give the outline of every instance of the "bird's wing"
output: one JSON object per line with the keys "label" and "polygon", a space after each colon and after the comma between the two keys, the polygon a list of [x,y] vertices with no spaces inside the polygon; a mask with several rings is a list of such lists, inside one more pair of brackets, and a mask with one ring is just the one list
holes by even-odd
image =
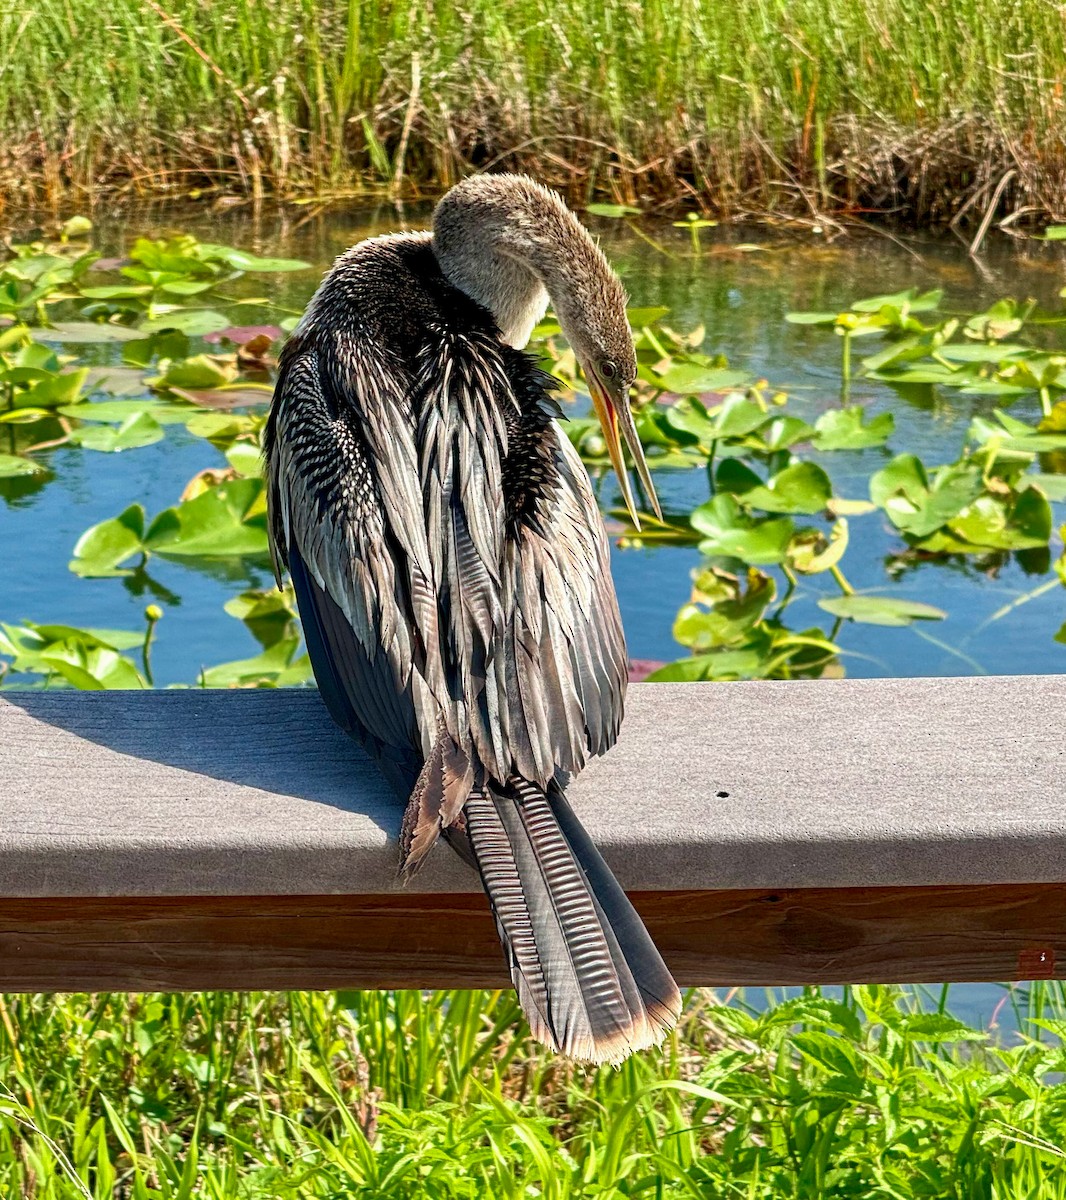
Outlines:
{"label": "bird's wing", "polygon": [[405,398],[372,362],[359,364],[360,404],[351,403],[351,383],[335,376],[336,364],[350,363],[351,356],[296,334],[284,353],[266,438],[272,546],[276,562],[289,568],[297,595],[309,653],[322,694],[335,720],[388,765],[394,761],[396,785],[409,790],[431,745],[436,716],[426,647],[437,644],[437,610],[423,523],[410,517],[422,511],[416,459]]}
{"label": "bird's wing", "polygon": [[547,763],[574,773],[583,766],[587,752],[598,756],[614,745],[620,724],[627,679],[627,659],[620,615],[610,573],[609,544],[586,471],[565,433],[553,422],[549,432],[554,438],[559,484],[542,503],[542,516],[537,528],[525,531],[512,548],[515,601],[510,629],[518,690],[526,720],[516,741],[516,760],[520,765],[527,738],[536,773],[521,772],[526,778],[544,782]]}
{"label": "bird's wing", "polygon": [[[609,569],[609,547],[587,474],[575,451],[550,416],[553,407],[543,388],[544,379],[526,359],[484,335],[442,333],[435,351],[427,353],[415,395],[428,547],[438,582],[443,660],[449,698],[445,717],[450,734],[501,783],[514,773],[545,786],[558,769],[578,771],[588,752],[600,753],[613,744],[620,719],[626,676],[624,639]],[[537,474],[545,465],[530,521],[514,522],[515,473]]]}
{"label": "bird's wing", "polygon": [[359,353],[356,343],[331,348],[296,336],[286,349],[267,441],[274,545],[293,576],[317,680],[335,719],[383,758],[415,749],[427,762],[442,731],[463,756],[501,782],[516,774],[545,786],[559,769],[572,772],[613,744],[620,721],[626,677],[625,645],[609,568],[609,546],[585,469],[569,441],[544,412],[535,424],[551,469],[532,520],[515,527],[506,510],[505,471],[536,470],[535,456],[517,467],[507,458],[531,413],[529,395],[517,399],[533,369],[488,334],[439,331],[430,340],[413,381],[388,371],[380,358],[366,353],[344,379],[334,373]]}

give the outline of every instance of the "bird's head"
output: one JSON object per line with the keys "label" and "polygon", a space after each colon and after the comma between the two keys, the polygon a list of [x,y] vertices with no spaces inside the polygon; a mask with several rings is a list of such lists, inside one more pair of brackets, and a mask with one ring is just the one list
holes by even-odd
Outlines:
{"label": "bird's head", "polygon": [[619,279],[608,269],[596,279],[598,296],[582,306],[580,316],[560,314],[563,329],[585,376],[598,420],[601,426],[612,465],[619,480],[627,509],[636,527],[640,528],[639,517],[623,455],[622,441],[628,446],[641,484],[656,515],[661,519],[661,511],[630,406],[629,396],[637,374],[637,360],[631,331],[626,316],[626,297]]}
{"label": "bird's head", "polygon": [[639,518],[623,455],[622,441],[629,447],[638,476],[657,517],[662,515],[629,404],[629,393],[637,374],[636,354],[626,315],[626,292],[608,260],[559,195],[526,176],[505,174],[472,176],[453,187],[439,203],[434,215],[433,247],[446,278],[491,311],[506,343],[524,347],[537,320],[543,315],[548,297],[582,368],[629,513],[639,529]]}

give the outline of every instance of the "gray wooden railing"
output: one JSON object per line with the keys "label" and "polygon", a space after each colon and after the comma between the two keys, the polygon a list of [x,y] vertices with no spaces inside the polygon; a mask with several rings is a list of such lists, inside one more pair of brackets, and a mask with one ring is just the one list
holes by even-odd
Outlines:
{"label": "gray wooden railing", "polygon": [[[1066,962],[1066,678],[1006,678],[635,686],[618,746],[572,784],[572,803],[639,908],[681,983],[713,984],[1010,979],[1061,976]],[[501,954],[477,877],[442,845],[411,887],[395,885],[397,807],[373,766],[331,723],[314,691],[188,691],[110,693],[5,693],[0,702],[0,990],[494,986],[507,982]]]}

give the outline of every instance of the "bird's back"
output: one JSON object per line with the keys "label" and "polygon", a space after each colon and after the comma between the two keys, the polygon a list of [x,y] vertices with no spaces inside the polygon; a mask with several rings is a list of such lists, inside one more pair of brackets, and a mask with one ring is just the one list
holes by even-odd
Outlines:
{"label": "bird's back", "polygon": [[556,423],[547,378],[524,353],[502,343],[490,314],[447,281],[437,264],[428,235],[401,235],[364,242],[337,260],[286,347],[266,438],[274,550],[316,616],[307,641],[319,684],[335,718],[382,758],[404,762],[400,786],[430,750],[441,719],[470,759],[500,781],[515,772],[545,784],[559,768],[572,772],[613,743],[619,725],[626,676],[624,647],[602,524],[584,468]]}
{"label": "bird's back", "polygon": [[333,717],[375,755],[407,802],[400,836],[404,871],[416,870],[441,833],[476,864],[488,894],[516,988],[535,1037],[583,1059],[612,1060],[660,1040],[680,1011],[680,993],[636,913],[565,801],[561,780],[614,743],[622,713],[626,658],[605,533],[584,466],[556,422],[549,377],[502,339],[491,314],[446,280],[426,236],[402,236],[366,242],[338,260],[284,351],[266,438],[272,542],[278,564],[291,572],[315,677]]}

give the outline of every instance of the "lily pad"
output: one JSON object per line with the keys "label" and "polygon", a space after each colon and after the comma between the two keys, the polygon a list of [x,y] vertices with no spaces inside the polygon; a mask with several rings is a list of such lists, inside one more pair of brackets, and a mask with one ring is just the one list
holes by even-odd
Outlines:
{"label": "lily pad", "polygon": [[117,452],[146,446],[164,439],[164,429],[148,412],[143,411],[129,417],[117,427],[106,424],[94,424],[72,430],[69,440],[88,449],[105,452]]}
{"label": "lily pad", "polygon": [[1038,487],[1051,502],[1066,502],[1066,475],[1039,473],[1024,475],[1018,482],[1018,487]]}
{"label": "lily pad", "polygon": [[49,327],[45,327],[35,330],[35,336],[42,341],[53,341],[71,344],[90,344],[108,342],[136,340],[144,335],[140,332],[127,326],[111,323],[83,321],[69,321],[67,322],[55,322]]}
{"label": "lily pad", "polygon": [[586,206],[586,212],[594,216],[618,219],[642,214],[640,209],[629,205],[604,203],[593,203]]}
{"label": "lily pad", "polygon": [[299,271],[310,269],[312,264],[301,260],[270,257],[261,257],[233,247],[209,243],[199,244],[198,253],[203,259],[220,261],[237,270],[254,273],[275,273]]}
{"label": "lily pad", "polygon": [[848,408],[829,410],[822,414],[815,423],[816,435],[813,439],[813,445],[819,450],[825,451],[867,448],[882,445],[894,431],[894,416],[890,413],[878,414],[868,422],[864,422],[865,412],[861,407],[853,406]]}
{"label": "lily pad", "polygon": [[764,484],[760,477],[737,459],[725,459],[719,467],[716,476],[716,487],[721,492],[732,493],[750,507],[773,513],[813,514],[824,510],[832,494],[831,480],[823,469],[812,463],[798,463],[784,469],[773,476]]}
{"label": "lily pad", "polygon": [[39,656],[40,664],[55,671],[79,690],[102,690],[147,688],[147,683],[131,662],[113,649],[100,646],[89,647],[77,640],[55,643]]}
{"label": "lily pad", "polygon": [[293,637],[280,640],[255,657],[221,664],[204,670],[201,676],[201,681],[204,687],[270,686],[295,686],[310,681],[313,675],[307,654],[295,658],[300,639]]}
{"label": "lily pad", "polygon": [[153,521],[144,538],[145,546],[154,553],[178,557],[230,557],[267,555],[268,547],[265,520],[261,505],[263,485],[260,479],[241,479],[210,488],[193,499],[163,511]]}
{"label": "lily pad", "polygon": [[1037,487],[1030,487],[1020,492],[1012,502],[997,496],[981,495],[948,525],[952,533],[973,545],[1009,550],[1018,550],[1046,546],[1050,539],[1052,528],[1052,512],[1047,498]]}
{"label": "lily pad", "polygon": [[980,472],[975,466],[961,465],[941,469],[931,485],[922,462],[913,455],[899,455],[870,479],[870,499],[885,511],[891,522],[904,533],[917,537],[926,537],[955,517],[980,494],[983,488]]}
{"label": "lily pad", "polygon": [[132,418],[143,414],[149,416],[161,425],[185,423],[196,410],[188,405],[179,405],[160,400],[146,398],[136,400],[117,400],[82,403],[62,406],[56,410],[59,414],[81,420],[107,423],[122,424]]}
{"label": "lily pad", "polygon": [[647,682],[696,682],[720,679],[744,679],[758,676],[765,661],[765,655],[759,649],[723,649],[718,651],[695,655],[669,664],[651,673],[647,678]]}
{"label": "lily pad", "polygon": [[626,309],[626,314],[628,322],[633,328],[638,329],[652,325],[668,314],[669,310],[666,306],[639,306]]}
{"label": "lily pad", "polygon": [[196,355],[185,359],[169,363],[163,375],[155,378],[151,381],[153,386],[161,388],[204,389],[214,389],[232,381],[236,373],[236,368],[229,363],[221,362],[209,355]]}
{"label": "lily pad", "polygon": [[242,477],[255,478],[262,476],[264,467],[262,452],[258,446],[248,442],[242,441],[233,443],[225,452],[225,456],[231,467]]}
{"label": "lily pad", "polygon": [[[749,571],[744,588],[736,577],[723,572],[702,572],[696,584],[696,593],[702,604],[692,603],[684,606],[679,613],[673,628],[674,637],[681,644],[699,652],[735,644],[763,618],[766,608],[774,599],[776,589],[772,577],[757,571]],[[705,591],[708,578],[713,586]]]}
{"label": "lily pad", "polygon": [[797,532],[788,548],[789,562],[794,569],[805,574],[814,574],[828,570],[838,564],[848,546],[849,535],[847,519],[840,518],[834,525],[827,536],[819,529],[802,529]]}
{"label": "lily pad", "polygon": [[906,626],[917,620],[943,620],[947,614],[942,610],[931,605],[899,598],[877,596],[862,594],[851,594],[818,600],[819,607],[834,616],[853,620],[862,623],[884,626]]}
{"label": "lily pad", "polygon": [[143,551],[145,512],[140,504],[130,506],[117,517],[106,520],[93,526],[82,534],[74,548],[74,557],[68,566],[72,572],[83,577],[108,577],[133,575],[133,570],[119,565]]}
{"label": "lily pad", "polygon": [[212,310],[178,309],[143,320],[134,335],[141,338],[148,333],[171,329],[180,331],[191,337],[220,331],[230,326],[230,320],[222,314]]}
{"label": "lily pad", "polygon": [[750,373],[727,368],[703,366],[698,364],[681,362],[671,367],[666,373],[658,377],[657,382],[659,386],[672,393],[691,394],[710,392],[722,392],[747,386],[753,381]]}
{"label": "lily pad", "polygon": [[[231,326],[219,331],[204,335],[204,341],[214,344],[225,340],[237,345],[245,345],[261,337],[266,337],[272,341],[278,340],[285,335],[278,325],[246,325],[244,326]],[[663,314],[669,310],[662,309]]]}
{"label": "lily pad", "polygon": [[42,465],[29,458],[4,453],[0,453],[0,478],[12,478],[40,474],[45,472],[46,468]]}
{"label": "lily pad", "polygon": [[715,416],[715,424],[714,433],[717,438],[741,438],[759,428],[774,418],[759,405],[738,393],[726,397]]}
{"label": "lily pad", "polygon": [[690,518],[693,528],[706,536],[700,544],[700,551],[708,556],[718,555],[735,558],[752,565],[776,564],[785,560],[789,543],[795,531],[794,524],[789,517],[761,520],[756,520],[745,514],[735,498],[728,494],[720,494],[695,510]]}

